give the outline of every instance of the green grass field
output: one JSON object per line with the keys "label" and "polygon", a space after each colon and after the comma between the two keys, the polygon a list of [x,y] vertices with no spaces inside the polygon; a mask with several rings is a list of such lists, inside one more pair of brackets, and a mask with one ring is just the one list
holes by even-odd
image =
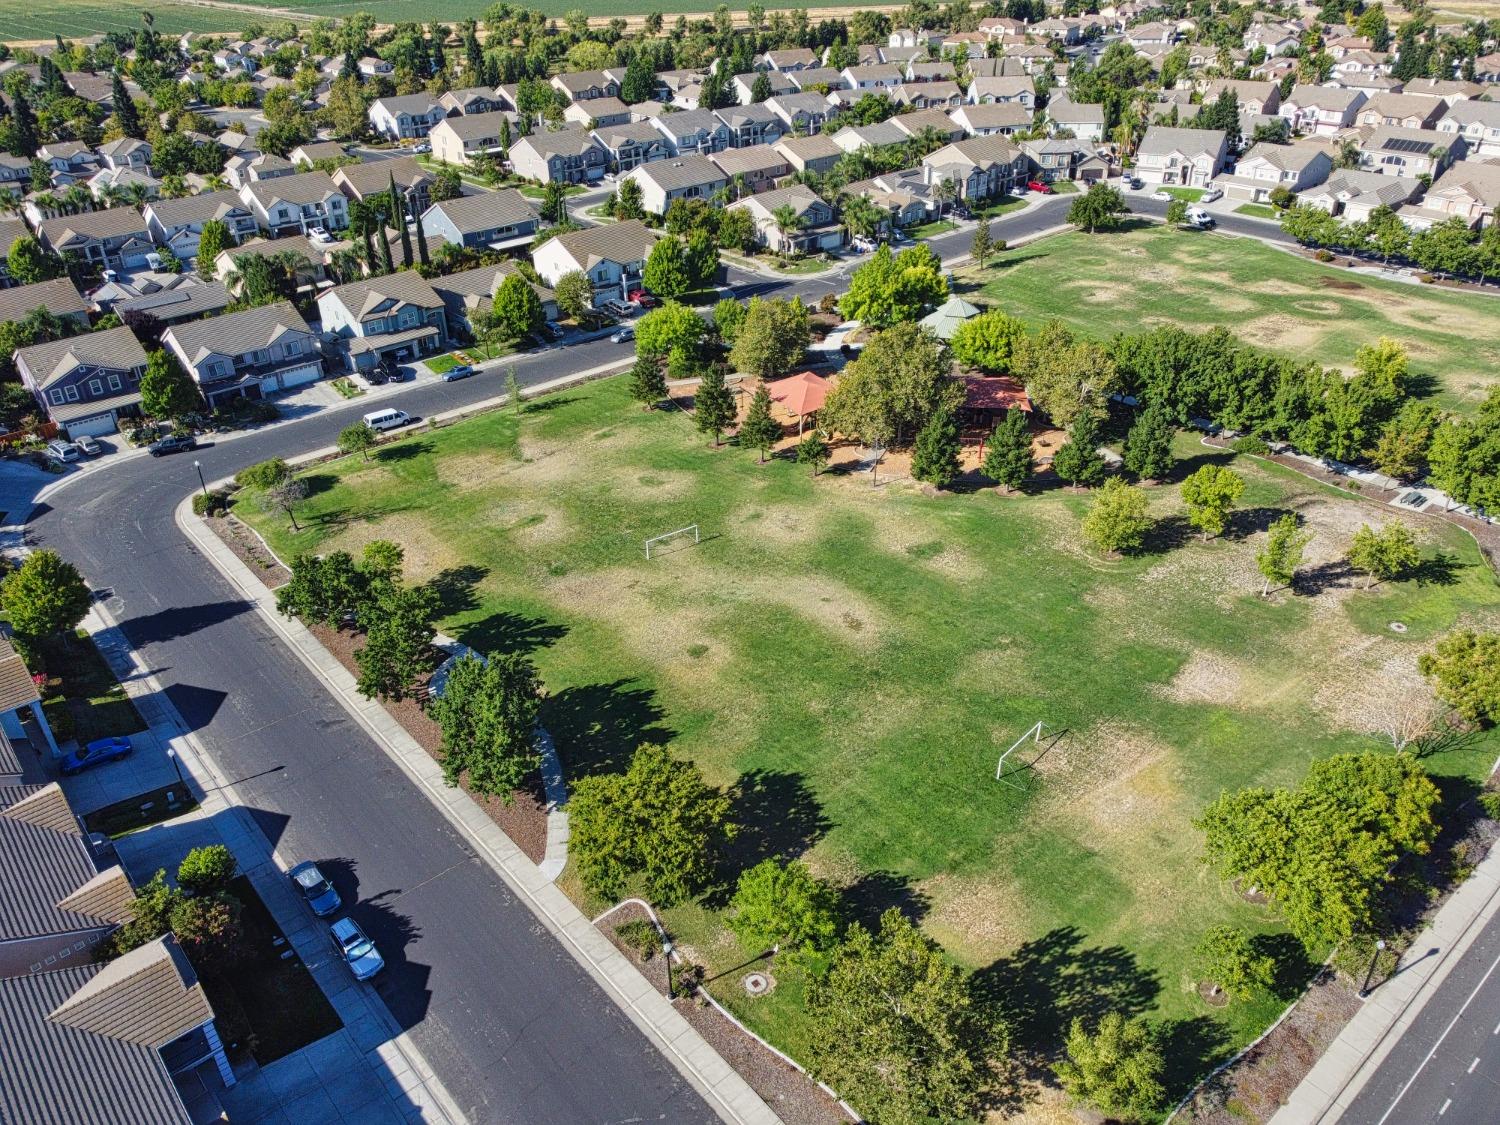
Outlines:
{"label": "green grass field", "polygon": [[[924,929],[1010,1000],[1032,1001],[1016,1032],[1022,1045],[1051,1047],[1070,1016],[1107,1004],[1155,1012],[1198,1037],[1176,1054],[1180,1086],[1203,1061],[1249,1039],[1275,1015],[1276,1000],[1211,1010],[1195,994],[1189,953],[1207,927],[1226,920],[1275,936],[1274,921],[1203,869],[1193,817],[1224,788],[1296,782],[1314,757],[1373,746],[1386,704],[1424,690],[1414,664],[1423,646],[1458,622],[1500,622],[1500,593],[1470,540],[1444,525],[1427,549],[1451,559],[1444,581],[1261,599],[1253,558],[1271,514],[1293,507],[1315,532],[1309,563],[1333,564],[1361,522],[1384,514],[1275,466],[1237,461],[1249,482],[1235,530],[1207,545],[1185,535],[1174,487],[1150,492],[1161,529],[1149,554],[1108,562],[1077,545],[1086,496],[1060,491],[1006,498],[987,491],[930,497],[899,481],[873,491],[866,478],[830,471],[818,479],[782,458],[762,467],[748,450],[708,448],[680,412],[641,412],[615,378],[542,398],[521,415],[495,413],[311,470],[301,532],[251,509],[244,512],[284,557],[392,537],[404,545],[411,580],[436,582],[445,606],[442,628],[482,651],[527,650],[540,666],[549,694],[543,713],[572,777],[617,768],[642,740],[667,740],[721,786],[739,784],[737,861],[804,852],[816,870],[841,884],[861,917],[896,903],[921,916]],[[776,991],[750,1001],[733,973],[713,987],[752,1024],[795,1053],[805,1048],[799,972],[776,965]],[[668,923],[712,976],[749,957],[710,908],[696,903],[669,911]],[[1500,741],[1492,736],[1430,760],[1433,772],[1467,780],[1484,775]],[[1015,787],[994,780],[997,754],[1039,719],[1053,736],[1022,753]],[[644,538],[697,522],[704,538],[644,560]],[[1181,470],[1224,455],[1181,438]]]}
{"label": "green grass field", "polygon": [[965,297],[987,299],[1014,315],[1036,323],[1056,316],[1088,334],[1103,337],[1169,323],[1195,330],[1221,324],[1249,342],[1298,358],[1350,369],[1357,348],[1385,334],[1406,345],[1414,371],[1433,379],[1438,402],[1445,407],[1471,411],[1496,382],[1500,361],[1500,302],[1493,297],[1383,280],[1312,261],[1245,238],[1152,226],[1115,234],[1069,234],[1039,241],[998,256],[982,273],[971,268],[958,271]]}

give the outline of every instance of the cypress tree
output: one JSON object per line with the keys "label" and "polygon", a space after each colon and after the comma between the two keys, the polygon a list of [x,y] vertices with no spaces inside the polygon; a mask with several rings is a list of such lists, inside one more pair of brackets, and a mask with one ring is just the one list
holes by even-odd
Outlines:
{"label": "cypress tree", "polygon": [[116,70],[112,76],[112,91],[111,96],[116,118],[124,135],[136,139],[144,139],[144,134],[138,110],[129,95],[120,73]]}
{"label": "cypress tree", "polygon": [[982,467],[984,473],[1010,490],[1021,487],[1031,474],[1034,466],[1031,448],[1031,437],[1028,419],[1023,411],[1012,408],[991,436]]}
{"label": "cypress tree", "polygon": [[39,146],[36,122],[32,108],[25,94],[17,92],[13,97],[10,137],[12,154],[27,158],[34,156]]}
{"label": "cypress tree", "polygon": [[660,364],[656,357],[641,355],[637,359],[631,371],[630,388],[632,398],[641,403],[646,410],[651,410],[667,393],[666,380]]}
{"label": "cypress tree", "polygon": [[711,365],[704,375],[695,398],[695,423],[700,432],[713,434],[715,447],[719,446],[722,432],[733,422],[736,413],[734,399],[726,384],[726,366],[720,362]]}
{"label": "cypress tree", "polygon": [[961,468],[960,459],[961,442],[955,418],[951,411],[942,410],[933,414],[916,438],[911,464],[913,478],[941,487],[946,487],[956,478]]}
{"label": "cypress tree", "polygon": [[1080,487],[1090,487],[1101,482],[1105,475],[1105,465],[1097,450],[1100,441],[1098,420],[1091,413],[1085,412],[1077,417],[1068,432],[1068,441],[1054,456],[1053,467],[1059,477],[1068,483]]}
{"label": "cypress tree", "polygon": [[1162,480],[1170,473],[1173,463],[1172,450],[1173,428],[1163,407],[1155,403],[1143,411],[1129,431],[1124,444],[1123,457],[1126,468],[1142,480]]}
{"label": "cypress tree", "polygon": [[411,238],[407,224],[404,201],[395,184],[393,173],[390,173],[390,188],[391,206],[401,238],[403,265],[409,269],[413,263],[413,251]]}
{"label": "cypress tree", "polygon": [[750,446],[758,451],[760,463],[764,464],[767,452],[781,435],[781,427],[771,415],[771,398],[763,379],[758,385],[738,436],[741,444]]}
{"label": "cypress tree", "polygon": [[430,258],[423,223],[423,216],[419,213],[415,216],[416,226],[416,244],[419,264],[426,266],[430,264]]}

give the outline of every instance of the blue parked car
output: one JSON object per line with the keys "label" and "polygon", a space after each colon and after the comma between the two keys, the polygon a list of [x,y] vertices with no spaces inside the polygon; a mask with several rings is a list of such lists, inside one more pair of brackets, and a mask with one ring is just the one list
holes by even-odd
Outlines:
{"label": "blue parked car", "polygon": [[314,914],[321,917],[332,913],[340,907],[342,901],[336,890],[315,864],[309,861],[297,865],[290,870],[289,875],[294,884],[303,895]]}
{"label": "blue parked car", "polygon": [[129,737],[114,736],[94,740],[78,750],[71,752],[62,759],[61,772],[65,775],[73,775],[98,764],[123,758],[129,756],[134,749]]}
{"label": "blue parked car", "polygon": [[362,981],[370,979],[383,969],[385,963],[374,944],[354,921],[348,918],[341,918],[330,926],[330,938],[336,952],[346,963],[356,979]]}
{"label": "blue parked car", "polygon": [[466,378],[476,374],[476,369],[470,365],[465,364],[456,366],[443,373],[441,377],[442,381],[454,381]]}

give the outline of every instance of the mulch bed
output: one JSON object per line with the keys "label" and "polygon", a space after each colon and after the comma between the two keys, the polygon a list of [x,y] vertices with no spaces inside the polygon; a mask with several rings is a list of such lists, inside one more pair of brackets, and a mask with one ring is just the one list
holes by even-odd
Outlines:
{"label": "mulch bed", "polygon": [[[812,1079],[782,1061],[700,999],[678,997],[673,1006],[720,1056],[748,1083],[786,1125],[847,1125],[850,1119]],[[659,951],[648,962],[616,936],[617,927],[649,917],[638,906],[629,905],[616,912],[598,928],[633,963],[663,996],[666,992],[666,976]]]}
{"label": "mulch bed", "polygon": [[[546,832],[546,803],[540,771],[536,771],[515,791],[509,806],[498,798],[469,794],[487,815],[534,863],[545,858]],[[289,580],[290,574],[252,531],[231,515],[207,520],[208,526],[272,590]],[[441,760],[441,735],[436,722],[429,718],[416,698],[384,702],[385,709],[435,762]],[[352,676],[360,674],[354,655],[364,642],[361,634],[314,623],[309,630]]]}

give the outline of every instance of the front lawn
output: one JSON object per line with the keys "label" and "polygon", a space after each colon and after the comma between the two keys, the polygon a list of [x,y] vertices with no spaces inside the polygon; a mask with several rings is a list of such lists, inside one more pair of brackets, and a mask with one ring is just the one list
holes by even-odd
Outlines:
{"label": "front lawn", "polygon": [[441,375],[459,365],[459,360],[455,358],[454,353],[446,353],[423,361],[429,370],[434,374]]}
{"label": "front lawn", "polygon": [[1149,226],[1116,233],[1069,233],[998,254],[981,270],[970,265],[959,270],[970,301],[987,301],[1034,324],[1056,316],[1084,333],[1101,338],[1169,322],[1196,331],[1221,324],[1245,340],[1289,356],[1351,370],[1357,348],[1388,335],[1407,347],[1414,373],[1431,380],[1440,406],[1473,411],[1500,371],[1500,307],[1492,296],[1393,282],[1329,265],[1246,238]]}
{"label": "front lawn", "polygon": [[197,802],[184,782],[169,785],[119,801],[87,813],[83,819],[87,832],[102,834],[114,838],[184,815],[197,807]]}
{"label": "front lawn", "polygon": [[1205,189],[1182,187],[1160,186],[1153,190],[1163,192],[1177,199],[1192,203],[1199,201],[1204,193]]}
{"label": "front lawn", "polygon": [[1076,182],[1067,180],[1057,180],[1051,182],[1050,186],[1052,187],[1055,194],[1075,194],[1081,191],[1080,187]]}
{"label": "front lawn", "polygon": [[145,729],[145,724],[88,634],[80,629],[74,637],[51,636],[38,642],[39,653],[48,678],[43,694],[43,705],[58,741],[75,738],[81,745],[104,736],[134,734]]}
{"label": "front lawn", "polygon": [[[1013,1028],[1016,1050],[1054,1051],[1071,1015],[1105,1006],[1153,1013],[1181,1033],[1172,1068],[1172,1092],[1266,1027],[1285,1000],[1272,998],[1211,1008],[1195,993],[1191,952],[1208,927],[1221,922],[1276,936],[1275,919],[1204,869],[1194,817],[1225,788],[1295,783],[1317,757],[1376,747],[1381,705],[1421,686],[1415,658],[1435,633],[1462,621],[1484,628],[1500,623],[1500,595],[1473,542],[1446,524],[1421,534],[1452,559],[1449,584],[1394,583],[1363,592],[1341,583],[1262,599],[1254,561],[1271,514],[1294,509],[1314,533],[1309,566],[1339,559],[1360,522],[1386,513],[1264,461],[1235,460],[1249,485],[1233,530],[1214,543],[1184,536],[1176,487],[1148,491],[1160,531],[1148,554],[1108,562],[1079,544],[1079,524],[1090,498],[1060,489],[1004,498],[990,490],[929,496],[914,487],[831,471],[819,478],[781,457],[761,466],[749,450],[710,447],[679,411],[641,411],[617,377],[545,396],[521,414],[493,413],[383,447],[371,464],[352,457],[311,469],[301,531],[243,505],[282,557],[392,538],[404,545],[410,579],[437,582],[447,607],[441,628],[482,652],[525,651],[537,662],[548,692],[542,715],[571,777],[619,769],[640,742],[663,740],[735,794],[736,841],[728,874],[765,855],[800,855],[840,886],[855,917],[901,905],[964,966],[1036,1015]],[[801,972],[777,962],[773,992],[752,1000],[732,972],[711,988],[758,1031],[798,1055],[808,1045]],[[712,977],[753,957],[726,928],[719,899],[669,909],[665,922]],[[1500,746],[1493,731],[1424,761],[1434,773],[1470,782],[1485,775]],[[1040,719],[1048,738],[1018,753],[1016,785],[995,781],[997,755]],[[643,539],[695,522],[704,539],[645,560]],[[1229,456],[1181,436],[1179,473]],[[569,869],[562,886],[594,910]],[[1422,623],[1405,635],[1387,628],[1394,619]]]}
{"label": "front lawn", "polygon": [[1008,196],[1002,196],[979,207],[970,207],[971,214],[974,219],[994,218],[1020,209],[1026,206],[1028,200],[1023,196]]}
{"label": "front lawn", "polygon": [[1263,204],[1245,203],[1235,208],[1235,213],[1263,219],[1278,220],[1280,212],[1273,206]]}
{"label": "front lawn", "polygon": [[957,229],[957,223],[947,219],[941,219],[911,226],[903,229],[903,233],[914,239],[924,239],[936,236]]}
{"label": "front lawn", "polygon": [[[518,189],[522,195],[534,200],[541,200],[545,198],[545,189],[541,186],[527,183],[522,185]],[[570,197],[583,194],[586,189],[579,185],[567,185],[564,189],[564,197]]]}

